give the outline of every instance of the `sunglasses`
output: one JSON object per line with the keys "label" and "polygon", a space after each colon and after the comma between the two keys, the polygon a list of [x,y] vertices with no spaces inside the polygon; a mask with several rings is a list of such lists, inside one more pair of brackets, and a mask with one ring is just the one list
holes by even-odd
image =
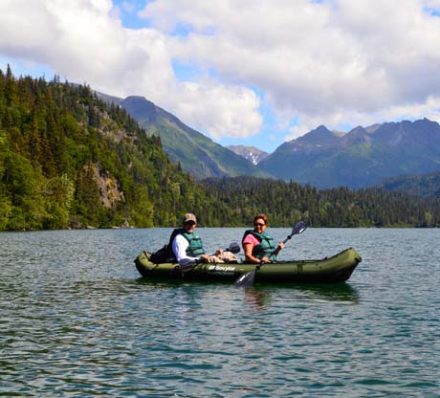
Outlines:
{"label": "sunglasses", "polygon": [[265,226],[265,223],[254,223],[254,226]]}

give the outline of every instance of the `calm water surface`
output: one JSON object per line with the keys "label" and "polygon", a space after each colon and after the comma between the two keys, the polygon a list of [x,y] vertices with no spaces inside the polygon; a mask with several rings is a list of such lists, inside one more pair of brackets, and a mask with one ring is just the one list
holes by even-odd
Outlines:
{"label": "calm water surface", "polygon": [[[77,397],[97,396],[148,397],[439,397],[440,361],[439,293],[440,281],[440,230],[392,229],[310,229],[290,241],[279,258],[320,258],[351,246],[359,251],[364,259],[347,283],[335,286],[262,285],[243,290],[227,284],[173,283],[151,282],[140,279],[132,261],[139,252],[148,247],[159,248],[167,239],[171,229],[67,231],[0,234],[0,396]],[[244,229],[198,229],[209,252],[240,238]],[[271,229],[276,240],[285,239],[289,229]]]}

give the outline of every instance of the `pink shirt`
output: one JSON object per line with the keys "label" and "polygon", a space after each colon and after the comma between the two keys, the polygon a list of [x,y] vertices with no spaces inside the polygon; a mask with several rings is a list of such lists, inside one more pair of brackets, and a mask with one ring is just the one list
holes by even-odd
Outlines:
{"label": "pink shirt", "polygon": [[243,241],[243,244],[251,244],[252,246],[253,247],[259,244],[260,243],[258,239],[253,235],[252,234],[248,234]]}

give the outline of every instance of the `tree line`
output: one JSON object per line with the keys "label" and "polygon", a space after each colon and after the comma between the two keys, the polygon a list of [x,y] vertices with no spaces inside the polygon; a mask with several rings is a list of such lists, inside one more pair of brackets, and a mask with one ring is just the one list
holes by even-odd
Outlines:
{"label": "tree line", "polygon": [[0,69],[0,230],[28,230],[127,226],[142,227],[175,226],[186,211],[197,213],[201,226],[242,226],[250,224],[254,215],[265,211],[270,217],[274,226],[289,226],[294,220],[305,219],[314,226],[439,226],[439,200],[417,198],[406,195],[378,190],[351,191],[345,188],[319,191],[312,187],[274,180],[243,177],[196,181],[167,158],[158,136],[147,136],[137,122],[118,106],[105,104],[88,86],[60,82],[56,77],[51,81],[26,77],[15,78],[9,66],[5,72]]}
{"label": "tree line", "polygon": [[344,187],[323,190],[319,190],[309,185],[303,186],[292,181],[288,182],[278,180],[247,177],[233,177],[235,178],[209,179],[203,181],[213,197],[222,203],[227,203],[224,214],[220,214],[223,209],[217,209],[216,217],[224,224],[242,225],[251,223],[253,217],[260,212],[269,214],[272,226],[290,226],[293,222],[303,219],[315,227],[440,227],[440,199],[432,197],[428,198],[412,196],[402,192],[393,192],[378,188],[373,188],[354,190]]}

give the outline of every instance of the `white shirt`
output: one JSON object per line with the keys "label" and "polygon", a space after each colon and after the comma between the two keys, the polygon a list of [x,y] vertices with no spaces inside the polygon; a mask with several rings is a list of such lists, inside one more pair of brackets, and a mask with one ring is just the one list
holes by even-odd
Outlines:
{"label": "white shirt", "polygon": [[174,239],[172,243],[172,249],[174,253],[179,264],[179,265],[183,266],[196,263],[196,261],[200,258],[196,257],[191,257],[187,255],[186,251],[189,245],[189,243],[182,234],[178,234]]}

